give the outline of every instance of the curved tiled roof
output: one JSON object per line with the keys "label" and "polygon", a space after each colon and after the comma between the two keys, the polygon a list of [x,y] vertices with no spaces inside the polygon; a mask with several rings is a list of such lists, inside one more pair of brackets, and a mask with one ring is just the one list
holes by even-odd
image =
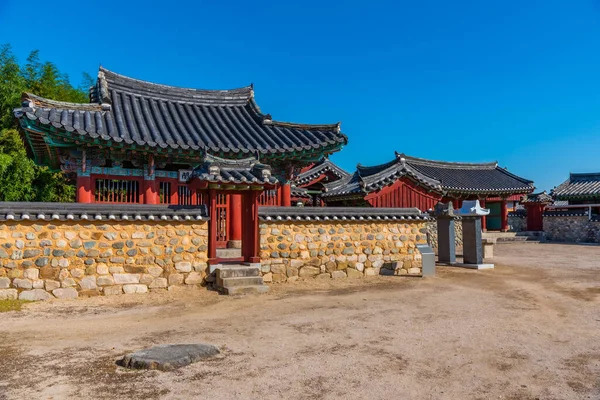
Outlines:
{"label": "curved tiled roof", "polygon": [[407,164],[411,165],[414,169],[423,174],[434,178],[440,181],[443,189],[448,192],[466,192],[476,194],[491,194],[526,193],[534,190],[533,181],[522,178],[507,171],[506,169],[499,167],[497,162],[483,163],[466,163],[435,161],[412,157],[407,156],[403,154],[397,154],[397,157],[404,158]]}
{"label": "curved tiled roof", "polygon": [[457,193],[468,194],[501,195],[519,193],[528,193],[534,190],[533,182],[517,176],[498,166],[496,162],[488,163],[463,163],[436,161],[407,156],[401,153],[396,153],[396,157],[391,161],[380,165],[368,167],[359,164],[356,171],[351,177],[326,185],[327,190],[326,197],[334,197],[373,192],[393,183],[398,179],[405,176],[425,187],[441,194]]}
{"label": "curved tiled roof", "polygon": [[522,197],[521,203],[547,203],[549,204],[553,202],[553,198],[544,191],[543,192],[537,193],[528,194],[528,195]]}
{"label": "curved tiled roof", "polygon": [[266,157],[283,153],[310,156],[314,156],[339,150],[347,141],[347,137],[340,132],[340,124],[319,125],[297,124],[272,120],[269,114],[263,114],[255,103],[252,86],[229,90],[209,90],[189,89],[157,84],[126,77],[101,67],[99,72],[97,85],[90,92],[91,104],[64,103],[42,98],[28,93],[24,94],[23,108],[15,109],[16,118],[24,118],[77,135],[78,140],[102,141],[140,148],[192,151],[208,151],[233,158],[247,157],[244,154],[262,154]]}
{"label": "curved tiled roof", "polygon": [[314,165],[306,171],[299,174],[294,180],[295,184],[300,185],[308,183],[317,178],[322,174],[328,172],[333,173],[336,177],[340,179],[345,177],[350,174],[344,170],[336,165],[328,159],[324,159],[324,160]]}
{"label": "curved tiled roof", "polygon": [[577,199],[583,199],[588,198],[592,199],[600,197],[600,173],[571,173],[568,179],[553,190],[552,191],[552,196],[560,200]]}
{"label": "curved tiled roof", "polygon": [[260,185],[273,185],[277,183],[277,179],[271,174],[271,168],[267,165],[260,163],[257,159],[252,157],[239,160],[229,160],[209,155],[205,155],[202,163],[193,172],[192,178],[198,178],[203,181],[215,183],[251,184]]}
{"label": "curved tiled roof", "polygon": [[322,197],[327,197],[354,196],[363,193],[360,181],[360,178],[357,172],[354,173],[334,182],[325,184],[325,192]]}

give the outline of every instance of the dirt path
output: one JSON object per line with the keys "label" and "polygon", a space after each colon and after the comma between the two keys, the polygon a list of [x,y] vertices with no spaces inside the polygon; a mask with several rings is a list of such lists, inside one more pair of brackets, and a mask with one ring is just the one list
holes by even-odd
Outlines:
{"label": "dirt path", "polygon": [[[421,279],[378,277],[362,281],[315,281],[273,286],[269,295],[231,298],[200,290],[173,293],[57,301],[28,305],[24,311],[0,314],[0,399],[25,398],[150,398],[333,399],[394,398],[427,399],[600,399],[600,247],[536,244],[497,245],[496,270],[482,271],[439,267],[436,278]],[[155,344],[205,342],[220,345],[224,353],[217,359],[170,372],[145,371],[132,373],[114,365],[121,354]]]}

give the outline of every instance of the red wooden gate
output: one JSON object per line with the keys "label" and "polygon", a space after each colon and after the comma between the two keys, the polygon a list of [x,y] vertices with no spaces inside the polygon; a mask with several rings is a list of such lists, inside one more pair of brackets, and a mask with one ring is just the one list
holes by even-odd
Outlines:
{"label": "red wooden gate", "polygon": [[226,248],[229,237],[228,221],[230,220],[229,199],[229,194],[217,194],[216,199],[216,204],[217,234],[217,248]]}

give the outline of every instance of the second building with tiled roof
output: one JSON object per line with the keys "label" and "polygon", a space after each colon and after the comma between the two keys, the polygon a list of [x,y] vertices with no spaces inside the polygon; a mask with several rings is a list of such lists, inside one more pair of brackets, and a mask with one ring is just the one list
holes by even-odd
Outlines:
{"label": "second building with tiled roof", "polygon": [[530,193],[534,190],[533,182],[511,173],[504,168],[499,167],[497,162],[485,163],[463,163],[436,161],[408,156],[397,152],[394,159],[384,164],[368,167],[359,164],[355,172],[325,186],[326,191],[323,197],[329,206],[362,205],[376,207],[416,207],[424,211],[432,209],[438,201],[452,201],[455,208],[461,206],[463,200],[478,199],[491,210],[490,216],[486,218],[486,229],[507,230],[507,213],[509,208],[513,208],[523,195]]}

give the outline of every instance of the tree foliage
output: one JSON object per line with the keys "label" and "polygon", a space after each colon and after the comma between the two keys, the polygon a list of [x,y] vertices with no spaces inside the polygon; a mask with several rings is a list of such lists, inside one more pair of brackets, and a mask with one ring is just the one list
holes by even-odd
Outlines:
{"label": "tree foliage", "polygon": [[[17,129],[17,123],[12,110],[20,106],[22,92],[30,92],[40,96],[60,101],[84,103],[88,101],[87,88],[72,86],[67,75],[59,71],[54,63],[40,61],[38,50],[31,52],[24,65],[20,65],[13,53],[10,45],[1,45],[0,50],[0,201],[51,201],[66,202],[73,201],[75,197],[75,188],[62,172],[52,172],[48,168],[35,165],[28,156],[22,139]],[[94,83],[89,74],[84,74],[83,85],[89,86]]]}

